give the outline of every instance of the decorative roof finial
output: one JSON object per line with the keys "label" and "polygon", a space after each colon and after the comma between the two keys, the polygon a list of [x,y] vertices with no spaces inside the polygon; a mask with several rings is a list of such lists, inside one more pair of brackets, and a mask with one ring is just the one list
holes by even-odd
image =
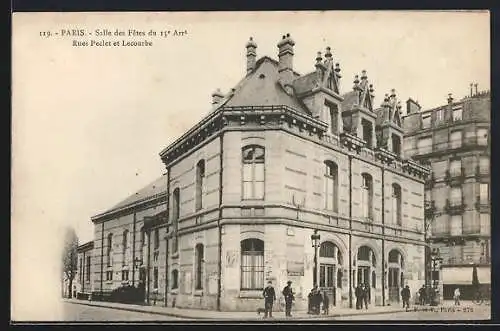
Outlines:
{"label": "decorative roof finial", "polygon": [[316,58],[317,64],[321,63],[322,58],[322,54],[319,50],[317,53],[317,57]]}
{"label": "decorative roof finial", "polygon": [[367,78],[367,74],[366,70],[362,70],[361,80],[362,78],[362,80],[366,80]]}
{"label": "decorative roof finial", "polygon": [[326,47],[325,57],[328,59],[330,59],[332,56],[331,49],[328,45],[328,47]]}

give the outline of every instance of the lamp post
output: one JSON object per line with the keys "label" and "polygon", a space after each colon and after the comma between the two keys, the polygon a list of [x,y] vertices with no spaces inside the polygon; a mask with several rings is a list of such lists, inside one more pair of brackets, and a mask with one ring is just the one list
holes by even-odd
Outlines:
{"label": "lamp post", "polygon": [[314,232],[311,236],[312,246],[315,250],[314,255],[314,263],[313,282],[313,286],[317,286],[318,263],[318,251],[320,240],[320,235],[318,234],[318,230],[314,230]]}
{"label": "lamp post", "polygon": [[437,295],[437,291],[439,280],[439,263],[443,260],[441,256],[438,248],[434,248],[433,250],[432,248],[431,254],[432,272],[431,277],[433,292],[431,299],[431,305],[435,306],[438,304]]}
{"label": "lamp post", "polygon": [[[140,265],[142,264],[142,260],[137,257],[135,257],[134,262],[133,261],[135,269],[139,269]],[[134,276],[136,275],[133,275],[132,280],[132,286],[135,286],[135,278]],[[134,271],[135,273],[135,270]]]}

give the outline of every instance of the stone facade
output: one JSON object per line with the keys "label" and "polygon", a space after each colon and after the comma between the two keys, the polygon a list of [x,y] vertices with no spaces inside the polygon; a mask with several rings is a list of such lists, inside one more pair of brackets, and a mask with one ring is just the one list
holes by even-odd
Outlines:
{"label": "stone facade", "polygon": [[[256,42],[252,40],[247,44],[247,69],[245,78],[227,94],[213,93],[213,110],[196,125],[159,154],[168,171],[161,179],[161,188],[151,193],[144,190],[142,199],[132,197],[105,213],[95,216],[94,273],[94,289],[110,290],[122,284],[119,274],[126,268],[146,285],[145,301],[151,303],[153,297],[169,306],[219,310],[252,311],[263,305],[262,289],[269,280],[276,286],[279,302],[283,303],[281,290],[289,279],[296,294],[295,309],[306,309],[308,293],[315,282],[330,296],[332,305],[350,307],[354,301],[354,288],[360,281],[370,286],[370,304],[383,305],[399,301],[401,287],[409,284],[414,294],[424,281],[424,180],[429,172],[427,168],[406,158],[398,143],[402,138],[400,107],[394,91],[385,96],[379,109],[374,106],[373,88],[363,70],[360,79],[356,76],[353,92],[340,94],[340,70],[328,47],[323,57],[319,53],[311,73],[302,76],[293,70],[294,41],[286,34],[278,44],[278,61],[265,56],[256,61]],[[132,247],[123,265],[123,232],[134,234]],[[107,262],[109,234],[113,234],[110,267]],[[312,234],[321,236],[317,246],[312,245]],[[131,262],[141,255],[139,266]],[[112,280],[106,280],[108,269],[112,274]],[[146,239],[140,240],[143,231]]]}

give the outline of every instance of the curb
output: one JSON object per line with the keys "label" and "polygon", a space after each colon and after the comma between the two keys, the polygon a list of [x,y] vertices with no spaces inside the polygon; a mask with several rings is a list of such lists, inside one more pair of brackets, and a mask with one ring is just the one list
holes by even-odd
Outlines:
{"label": "curb", "polygon": [[[75,301],[63,300],[68,303],[75,304],[112,309],[150,314],[176,317],[185,319],[198,320],[196,319],[211,320],[237,320],[239,319],[227,318],[205,317],[200,316],[195,318],[182,313],[166,312],[144,310],[139,308],[114,306],[98,304],[94,304],[90,302],[83,301],[79,302]],[[387,311],[374,312],[358,313],[336,314],[328,315],[329,316],[313,317],[295,318],[289,319],[283,318],[283,320],[326,320],[333,319],[339,317],[343,317],[356,316],[360,315],[365,316],[387,314],[404,312],[407,310],[401,309],[397,310]],[[256,320],[260,320],[260,318],[255,318]],[[253,318],[248,320],[255,320]]]}

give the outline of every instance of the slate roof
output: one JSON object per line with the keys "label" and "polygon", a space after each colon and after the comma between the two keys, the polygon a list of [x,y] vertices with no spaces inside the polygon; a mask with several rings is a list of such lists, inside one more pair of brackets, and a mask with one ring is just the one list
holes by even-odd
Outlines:
{"label": "slate roof", "polygon": [[168,176],[163,175],[155,180],[128,197],[117,204],[111,208],[100,214],[95,216],[96,217],[116,211],[120,209],[134,204],[143,201],[147,200],[163,193],[166,193],[167,189],[167,182]]}
{"label": "slate roof", "polygon": [[267,57],[263,57],[257,62],[255,70],[244,78],[234,89],[233,95],[225,102],[224,106],[230,107],[237,106],[258,106],[285,105],[304,113],[309,114],[308,109],[294,96],[287,93],[279,82],[278,66],[277,62]]}
{"label": "slate roof", "polygon": [[348,92],[341,96],[344,98],[344,99],[341,104],[341,109],[344,110],[350,110],[354,104],[358,102],[358,98],[357,91],[351,90],[353,91]]}

